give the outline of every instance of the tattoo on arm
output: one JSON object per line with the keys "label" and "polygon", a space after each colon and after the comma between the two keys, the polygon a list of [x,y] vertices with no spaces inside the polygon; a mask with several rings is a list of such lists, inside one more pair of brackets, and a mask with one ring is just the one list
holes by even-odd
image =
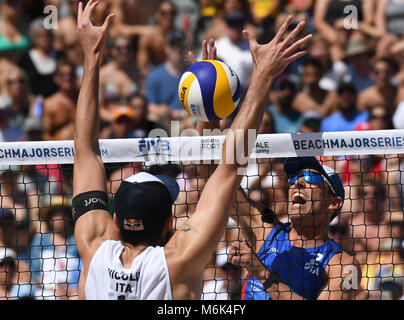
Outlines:
{"label": "tattoo on arm", "polygon": [[184,232],[188,232],[193,231],[196,233],[198,233],[192,226],[186,223],[183,223],[185,224],[181,227],[180,231]]}

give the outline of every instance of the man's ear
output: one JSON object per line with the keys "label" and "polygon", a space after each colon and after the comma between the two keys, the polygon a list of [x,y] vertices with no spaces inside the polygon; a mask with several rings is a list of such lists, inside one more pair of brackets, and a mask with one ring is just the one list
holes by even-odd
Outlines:
{"label": "man's ear", "polygon": [[330,200],[329,204],[327,208],[330,211],[334,211],[341,208],[343,202],[341,197],[335,197],[331,199]]}

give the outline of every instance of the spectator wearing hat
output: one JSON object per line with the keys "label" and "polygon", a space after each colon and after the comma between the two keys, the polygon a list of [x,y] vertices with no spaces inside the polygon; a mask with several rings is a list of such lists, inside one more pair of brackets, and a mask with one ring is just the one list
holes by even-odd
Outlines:
{"label": "spectator wearing hat", "polygon": [[372,67],[371,66],[371,60],[374,51],[363,37],[356,37],[349,40],[346,47],[345,54],[342,60],[348,65],[348,71],[342,80],[345,82],[349,82],[353,83],[359,93],[375,84],[375,81],[372,79],[371,74]]}
{"label": "spectator wearing hat", "polygon": [[134,110],[128,106],[122,106],[114,109],[113,112],[113,120],[109,126],[105,127],[102,131],[100,135],[103,139],[117,139],[130,138],[133,130],[133,123],[135,116]]}
{"label": "spectator wearing hat", "polygon": [[301,127],[300,132],[305,133],[311,133],[320,132],[321,128],[322,116],[321,114],[313,110],[310,110],[303,114],[301,120]]}
{"label": "spectator wearing hat", "polygon": [[398,100],[398,87],[393,83],[393,79],[398,71],[398,67],[394,60],[387,58],[381,58],[374,64],[373,73],[375,79],[375,83],[376,84],[361,92],[358,97],[358,109],[362,111],[365,110],[370,110],[374,107],[379,106],[383,106],[389,114],[393,114],[399,101]]}
{"label": "spectator wearing hat", "polygon": [[271,104],[267,108],[273,117],[275,133],[298,133],[300,126],[300,121],[301,113],[295,109],[292,105],[293,100],[297,93],[296,83],[290,77],[285,74],[285,75],[279,77],[275,82],[273,88],[270,93],[270,98]]}
{"label": "spectator wearing hat", "polygon": [[37,117],[32,116],[26,118],[23,125],[23,129],[25,134],[25,140],[30,141],[42,141],[43,139],[43,134],[44,128],[42,119]]}
{"label": "spectator wearing hat", "polygon": [[161,123],[166,127],[170,127],[170,120],[181,120],[188,115],[182,106],[178,98],[178,88],[181,77],[186,68],[184,58],[186,51],[186,45],[185,34],[181,31],[173,31],[167,34],[167,43],[164,48],[167,60],[164,63],[156,67],[148,76],[146,82],[146,97],[148,102],[149,116],[149,120]]}
{"label": "spectator wearing hat", "polygon": [[338,92],[338,100],[337,111],[333,113],[329,116],[323,119],[321,127],[321,132],[349,131],[353,131],[358,124],[368,121],[368,111],[359,111],[357,108],[357,93],[356,89],[354,85],[349,83],[343,83],[339,85]]}

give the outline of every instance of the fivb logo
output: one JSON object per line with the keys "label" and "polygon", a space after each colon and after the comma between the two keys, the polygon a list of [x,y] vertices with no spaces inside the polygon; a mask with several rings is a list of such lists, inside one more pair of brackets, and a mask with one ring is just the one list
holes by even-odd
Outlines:
{"label": "fivb logo", "polygon": [[171,150],[170,141],[168,140],[158,138],[156,139],[143,139],[139,141],[139,152],[141,153],[137,158],[141,157],[156,156],[166,156],[170,157],[171,155]]}

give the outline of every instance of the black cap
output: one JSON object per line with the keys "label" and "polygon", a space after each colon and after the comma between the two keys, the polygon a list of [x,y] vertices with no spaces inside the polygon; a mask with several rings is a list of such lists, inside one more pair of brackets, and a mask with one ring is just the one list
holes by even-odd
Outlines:
{"label": "black cap", "polygon": [[355,85],[353,83],[347,82],[341,82],[338,86],[337,91],[340,95],[345,92],[347,91],[354,95],[357,93],[357,89]]}
{"label": "black cap", "polygon": [[173,204],[179,193],[179,186],[175,179],[162,175],[154,176],[147,173],[143,172],[132,176],[122,182],[114,198],[115,210],[120,230],[137,232],[150,231],[162,226],[171,213]]}
{"label": "black cap", "polygon": [[230,11],[232,12],[228,12],[225,16],[225,20],[227,24],[231,27],[243,27],[246,22],[246,18],[245,14],[241,11]]}
{"label": "black cap", "polygon": [[168,33],[166,38],[167,40],[167,42],[170,47],[181,48],[185,48],[186,44],[186,36],[184,32],[180,30],[173,30]]}

